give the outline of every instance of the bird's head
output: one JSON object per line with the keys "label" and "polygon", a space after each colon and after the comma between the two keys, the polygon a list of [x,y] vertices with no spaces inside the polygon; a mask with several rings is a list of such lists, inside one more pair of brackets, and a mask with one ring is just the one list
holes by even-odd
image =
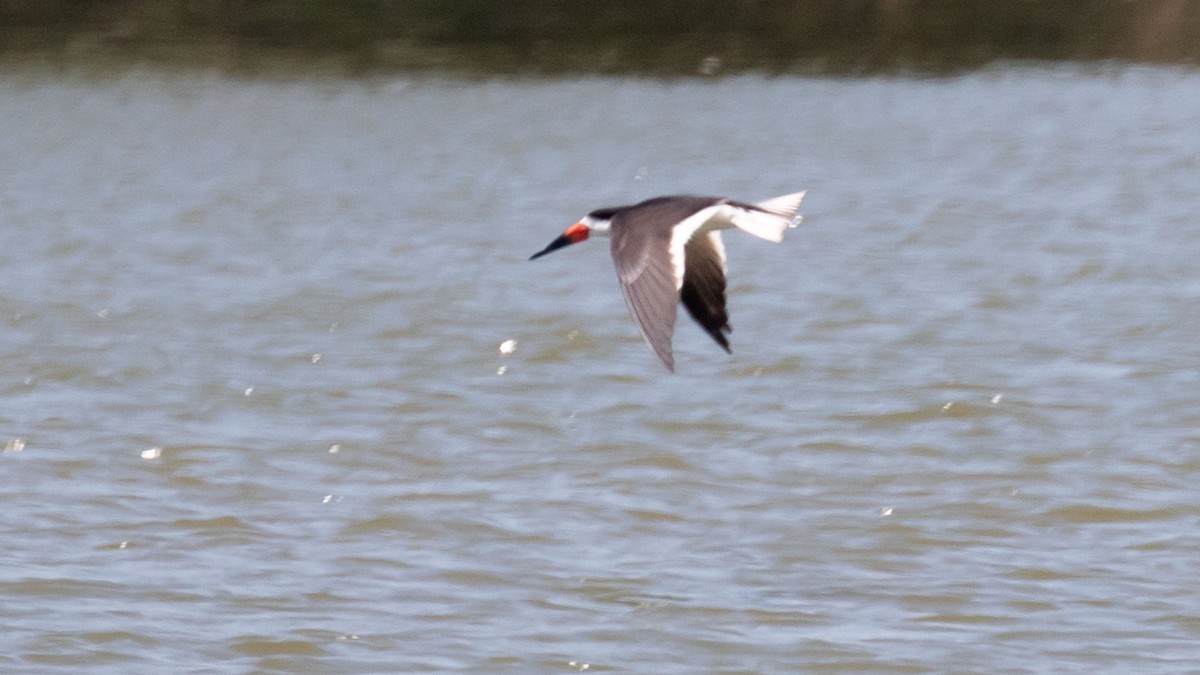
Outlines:
{"label": "bird's head", "polygon": [[530,260],[538,258],[561,248],[584,241],[593,235],[605,235],[609,234],[610,218],[593,212],[571,226],[561,235],[552,241],[547,247],[531,256]]}
{"label": "bird's head", "polygon": [[531,256],[530,260],[538,258],[561,248],[584,241],[589,237],[591,229],[585,221],[580,221],[571,226],[562,234],[551,242],[547,247]]}

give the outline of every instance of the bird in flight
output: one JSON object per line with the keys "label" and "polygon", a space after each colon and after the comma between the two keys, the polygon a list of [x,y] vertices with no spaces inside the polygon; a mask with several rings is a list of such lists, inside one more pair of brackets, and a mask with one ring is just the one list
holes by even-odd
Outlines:
{"label": "bird in flight", "polygon": [[804,190],[753,204],[724,198],[685,195],[656,197],[633,205],[593,210],[529,259],[535,259],[561,248],[584,241],[593,235],[609,237],[619,283],[630,311],[646,341],[670,371],[675,372],[672,339],[678,306],[681,302],[698,324],[727,352],[731,352],[727,335],[732,331],[726,307],[726,269],[721,230],[736,228],[762,239],[779,243],[786,229],[799,223],[798,209],[805,194]]}

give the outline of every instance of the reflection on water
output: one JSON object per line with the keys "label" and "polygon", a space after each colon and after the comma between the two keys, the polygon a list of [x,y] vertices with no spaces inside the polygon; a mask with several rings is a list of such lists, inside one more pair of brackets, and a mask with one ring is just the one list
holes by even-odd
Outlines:
{"label": "reflection on water", "polygon": [[[1187,70],[1109,67],[988,70],[952,78],[621,78],[470,80],[424,77],[246,79],[139,69],[108,77],[52,77],[37,69],[0,75],[0,538],[0,671],[23,672],[339,672],[711,672],[1186,671],[1199,662],[1200,464],[1200,238],[1195,192],[1200,180],[1200,76]],[[603,242],[586,242],[533,265],[526,258],[590,207],[685,191],[761,199],[807,187],[804,222],[778,246],[730,233],[732,356],[688,325],[675,338],[678,375],[664,373],[627,316]]]}

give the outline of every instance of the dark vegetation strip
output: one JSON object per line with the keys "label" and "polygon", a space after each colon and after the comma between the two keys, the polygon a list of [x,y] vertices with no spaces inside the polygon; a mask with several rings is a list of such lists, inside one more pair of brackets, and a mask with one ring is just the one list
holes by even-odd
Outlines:
{"label": "dark vegetation strip", "polygon": [[66,63],[110,59],[250,69],[275,63],[325,63],[356,71],[453,70],[486,73],[614,73],[681,74],[740,71],[824,73],[885,72],[903,70],[942,72],[974,67],[998,60],[1124,61],[1200,65],[1200,0],[299,0],[0,0],[0,59],[32,58]]}

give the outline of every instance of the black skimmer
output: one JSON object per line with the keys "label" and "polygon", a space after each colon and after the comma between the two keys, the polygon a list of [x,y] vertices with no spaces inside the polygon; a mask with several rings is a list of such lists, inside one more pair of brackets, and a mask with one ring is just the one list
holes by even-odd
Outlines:
{"label": "black skimmer", "polygon": [[726,308],[726,283],[725,251],[719,231],[734,227],[768,241],[781,242],[785,230],[799,223],[798,209],[804,196],[803,191],[752,204],[718,197],[668,196],[653,198],[634,205],[594,210],[529,259],[532,260],[595,235],[611,237],[611,252],[625,300],[648,345],[653,349],[670,372],[675,370],[671,340],[677,315],[677,304],[681,302],[701,327],[725,350],[731,353],[727,336],[731,331]]}

